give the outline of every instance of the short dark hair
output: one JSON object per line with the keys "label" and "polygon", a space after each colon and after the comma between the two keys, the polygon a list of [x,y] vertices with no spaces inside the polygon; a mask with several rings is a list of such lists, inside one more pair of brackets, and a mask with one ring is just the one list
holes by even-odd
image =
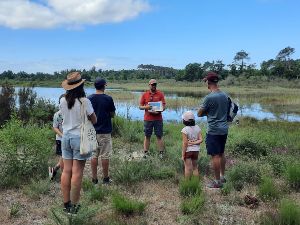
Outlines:
{"label": "short dark hair", "polygon": [[191,119],[187,121],[183,120],[183,124],[186,126],[195,126],[195,120],[193,119]]}

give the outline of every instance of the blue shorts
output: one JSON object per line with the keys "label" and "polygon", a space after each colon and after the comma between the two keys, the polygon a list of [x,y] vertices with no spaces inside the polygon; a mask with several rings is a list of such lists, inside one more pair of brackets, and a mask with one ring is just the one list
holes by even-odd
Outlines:
{"label": "blue shorts", "polygon": [[206,137],[206,144],[207,154],[213,156],[217,155],[221,155],[224,153],[226,141],[227,139],[227,134],[223,135],[217,135],[207,134]]}
{"label": "blue shorts", "polygon": [[152,133],[154,128],[154,132],[157,137],[160,138],[163,136],[163,121],[161,120],[156,120],[154,121],[144,121],[144,132],[146,137],[151,137]]}
{"label": "blue shorts", "polygon": [[90,158],[91,157],[91,153],[86,155],[81,155],[80,152],[80,136],[71,134],[63,134],[62,141],[62,157],[63,159],[72,160],[86,160]]}

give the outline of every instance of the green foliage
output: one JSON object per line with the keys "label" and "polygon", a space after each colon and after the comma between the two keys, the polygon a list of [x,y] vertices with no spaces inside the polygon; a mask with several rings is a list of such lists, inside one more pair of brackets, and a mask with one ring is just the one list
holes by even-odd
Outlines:
{"label": "green foliage", "polygon": [[205,201],[204,195],[202,194],[197,194],[194,196],[192,196],[184,199],[181,203],[180,207],[183,214],[192,214],[197,213],[203,208]]}
{"label": "green foliage", "polygon": [[113,194],[112,199],[113,208],[114,208],[116,212],[123,214],[127,216],[137,213],[137,214],[141,214],[144,212],[146,205],[145,203],[129,199],[125,197],[118,193],[114,193],[116,194]]}
{"label": "green foliage", "polygon": [[179,188],[180,195],[184,197],[192,196],[203,193],[202,192],[202,185],[200,181],[199,177],[192,176],[191,178],[184,178],[180,181]]}
{"label": "green foliage", "polygon": [[58,109],[55,105],[55,104],[48,100],[46,100],[42,98],[37,98],[39,99],[36,99],[34,104],[29,114],[31,120],[35,123],[41,124],[45,124],[52,121],[54,113],[58,111]]}
{"label": "green foliage", "polygon": [[13,86],[6,82],[1,85],[0,100],[0,126],[4,124],[5,121],[9,120],[15,108],[15,104],[14,93],[15,90]]}
{"label": "green foliage", "polygon": [[286,174],[286,178],[290,186],[295,189],[298,190],[300,189],[300,163],[292,163],[294,164],[289,164],[287,165]]}
{"label": "green foliage", "polygon": [[82,189],[85,191],[90,191],[94,188],[94,184],[92,183],[91,179],[89,179],[86,177],[84,177],[82,183]]}
{"label": "green foliage", "polygon": [[51,209],[51,213],[50,215],[52,219],[55,224],[60,225],[94,225],[98,224],[99,221],[95,222],[94,218],[97,213],[99,209],[99,207],[92,206],[86,207],[82,206],[79,211],[76,215],[69,215],[64,212],[63,211],[61,207],[56,207]]}
{"label": "green foliage", "polygon": [[164,179],[172,177],[175,175],[173,169],[170,167],[163,166],[153,159],[154,160],[136,161],[127,161],[123,162],[116,167],[115,171],[113,171],[113,176],[116,181],[116,182],[121,183],[127,184],[137,183],[135,182],[151,179]]}
{"label": "green foliage", "polygon": [[276,176],[278,176],[282,175],[286,171],[286,167],[288,162],[287,156],[285,155],[272,154],[267,157],[266,160],[272,167],[273,171]]}
{"label": "green foliage", "polygon": [[253,158],[258,158],[262,156],[266,156],[267,154],[267,147],[256,140],[252,140],[248,138],[244,138],[235,143],[235,144],[233,148],[233,154],[239,156],[247,156]]}
{"label": "green foliage", "polygon": [[199,157],[198,162],[198,166],[200,174],[207,175],[209,173],[210,165],[210,158],[206,155],[204,156]]}
{"label": "green foliage", "polygon": [[36,200],[40,198],[40,194],[41,195],[49,193],[50,189],[50,183],[49,179],[45,179],[43,180],[31,180],[31,183],[25,186],[24,191],[25,194],[31,198]]}
{"label": "green foliage", "polygon": [[50,139],[53,135],[49,128],[43,127],[38,127],[37,125],[31,124],[23,125],[21,121],[13,118],[0,130],[0,186],[4,187],[17,186],[24,182],[26,182],[33,177],[39,178],[48,176],[48,161],[51,151],[51,144]]}
{"label": "green foliage", "polygon": [[284,199],[286,200],[282,200],[279,210],[280,224],[285,225],[296,225],[300,224],[300,206],[291,200],[290,200]]}
{"label": "green foliage", "polygon": [[228,173],[228,178],[229,180],[232,184],[235,190],[239,190],[243,189],[244,185],[249,183],[256,184],[260,181],[261,174],[260,169],[257,163],[253,162],[246,162],[248,163],[243,162],[238,164],[231,168],[229,172]]}
{"label": "green foliage", "polygon": [[226,196],[228,195],[233,191],[234,187],[232,183],[227,181],[224,185],[223,183],[223,188],[221,190],[221,194]]}
{"label": "green foliage", "polygon": [[279,191],[273,181],[270,177],[262,177],[261,182],[259,185],[258,192],[259,190],[259,195],[262,199],[267,200],[271,200],[278,199],[280,194]]}
{"label": "green foliage", "polygon": [[100,186],[94,186],[96,187],[92,188],[88,194],[88,196],[89,200],[93,202],[98,201],[103,201],[107,195],[108,194],[108,190]]}
{"label": "green foliage", "polygon": [[12,217],[17,217],[19,215],[21,208],[21,206],[19,202],[15,202],[17,203],[13,203],[10,207],[9,212],[9,216]]}

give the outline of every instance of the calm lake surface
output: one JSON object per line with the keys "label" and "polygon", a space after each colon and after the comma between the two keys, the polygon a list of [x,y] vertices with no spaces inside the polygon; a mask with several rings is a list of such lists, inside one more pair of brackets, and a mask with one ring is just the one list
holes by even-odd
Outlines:
{"label": "calm lake surface", "polygon": [[[284,113],[275,113],[270,111],[270,107],[257,103],[239,104],[239,111],[237,117],[242,117],[247,116],[255,118],[261,120],[265,119],[269,120],[273,120],[296,121],[300,122],[300,114]],[[133,120],[143,120],[143,111],[138,109],[138,100],[142,94],[142,92],[132,92],[124,91],[120,89],[107,89],[106,91],[110,93],[118,92],[119,96],[123,94],[128,93],[134,95],[134,99],[118,99],[118,97],[114,98],[116,109],[117,115],[132,119]],[[199,98],[199,104],[192,107],[187,107],[183,105],[172,109],[168,108],[163,112],[163,117],[165,121],[181,121],[181,116],[185,110],[191,110],[196,114],[201,98],[198,96],[197,101]],[[58,99],[61,94],[65,93],[64,89],[60,88],[42,87],[35,87],[34,90],[40,98],[48,99],[57,105],[58,105]],[[176,94],[166,94],[166,101],[168,106],[168,99],[181,98],[185,98],[179,96]],[[93,88],[88,88],[89,87],[85,88],[87,95],[93,94],[96,90]],[[197,118],[196,121],[206,121],[206,118]],[[16,88],[16,92],[17,92],[19,88]],[[194,97],[192,96],[184,96],[187,97]]]}

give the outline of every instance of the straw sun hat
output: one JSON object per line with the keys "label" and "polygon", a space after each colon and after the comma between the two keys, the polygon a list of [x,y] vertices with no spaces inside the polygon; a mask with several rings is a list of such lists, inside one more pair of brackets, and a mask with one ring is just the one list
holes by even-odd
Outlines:
{"label": "straw sun hat", "polygon": [[68,91],[69,90],[71,90],[79,86],[85,82],[85,79],[82,79],[80,73],[78,72],[72,72],[67,75],[67,79],[63,81],[61,85],[64,89]]}

